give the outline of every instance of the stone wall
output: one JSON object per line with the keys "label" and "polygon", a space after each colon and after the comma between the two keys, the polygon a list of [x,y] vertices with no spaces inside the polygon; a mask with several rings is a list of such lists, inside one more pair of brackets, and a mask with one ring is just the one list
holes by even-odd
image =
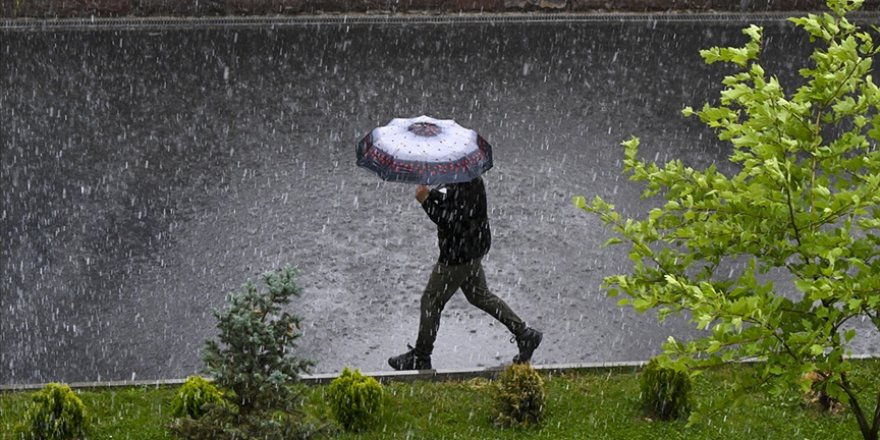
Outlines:
{"label": "stone wall", "polygon": [[[442,13],[447,12],[521,12],[526,11],[599,12],[717,11],[722,12],[756,12],[821,10],[825,8],[823,0],[0,0],[0,18],[33,17],[45,18],[66,17],[174,16],[274,15],[316,14],[321,13],[394,13],[417,12]],[[864,11],[880,11],[880,0],[865,0]]]}

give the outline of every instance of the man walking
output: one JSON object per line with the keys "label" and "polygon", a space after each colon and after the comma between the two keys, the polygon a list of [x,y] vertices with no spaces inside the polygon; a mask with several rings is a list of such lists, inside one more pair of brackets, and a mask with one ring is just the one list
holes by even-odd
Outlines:
{"label": "man walking", "polygon": [[405,353],[388,359],[389,365],[396,370],[431,369],[431,356],[439,327],[441,312],[453,294],[460,288],[469,302],[492,316],[508,328],[516,340],[519,352],[513,359],[513,363],[528,363],[542,339],[542,333],[527,326],[510,308],[504,301],[489,291],[481,263],[482,258],[490,249],[491,235],[488,221],[485,185],[480,177],[469,182],[448,184],[430,190],[424,185],[419,185],[416,191],[416,197],[429,217],[437,226],[440,255],[434,267],[421,299],[419,328],[416,346]]}

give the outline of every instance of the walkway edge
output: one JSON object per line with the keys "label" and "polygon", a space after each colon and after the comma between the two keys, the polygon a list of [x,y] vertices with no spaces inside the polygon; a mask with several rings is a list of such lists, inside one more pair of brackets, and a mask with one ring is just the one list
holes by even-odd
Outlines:
{"label": "walkway edge", "polygon": [[[21,18],[0,20],[0,31],[65,31],[78,30],[89,31],[112,30],[121,31],[187,29],[258,27],[278,28],[296,26],[313,26],[330,25],[337,26],[360,25],[438,25],[461,24],[550,23],[726,23],[737,25],[752,23],[766,24],[775,23],[785,23],[789,17],[805,15],[809,12],[788,11],[759,13],[711,12],[605,13],[443,13],[369,14],[365,13],[285,16],[264,16],[174,17],[72,18],[46,19]],[[852,21],[858,23],[876,23],[880,18],[880,12],[858,11],[847,16]]]}
{"label": "walkway edge", "polygon": [[[491,379],[496,377],[507,365],[473,369],[428,370],[412,371],[398,371],[362,372],[362,374],[373,377],[383,383],[396,382],[467,380],[477,378]],[[581,371],[602,370],[638,369],[648,361],[620,361],[618,362],[602,362],[562,364],[534,365],[535,369],[540,372],[552,375]],[[172,379],[75,382],[67,384],[72,388],[76,389],[93,388],[150,387],[175,386],[185,382],[185,378]],[[318,385],[327,384],[339,375],[339,373],[323,373],[301,376],[301,382],[310,385]],[[0,392],[14,392],[36,390],[44,387],[44,382],[34,384],[20,384],[0,385]],[[848,356],[848,359],[859,360],[880,359],[880,353],[876,354]],[[743,360],[741,363],[756,363],[761,361],[753,360]]]}

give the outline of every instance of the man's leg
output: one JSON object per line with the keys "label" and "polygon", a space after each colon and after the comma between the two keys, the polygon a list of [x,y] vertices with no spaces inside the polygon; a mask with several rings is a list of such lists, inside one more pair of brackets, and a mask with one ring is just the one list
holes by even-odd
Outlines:
{"label": "man's leg", "polygon": [[422,355],[430,356],[433,351],[435,339],[439,328],[441,314],[445,306],[453,294],[467,279],[469,272],[466,265],[449,266],[438,262],[434,268],[421,298],[419,332],[415,348],[416,352]]}
{"label": "man's leg", "polygon": [[525,363],[530,362],[533,353],[542,341],[543,334],[539,331],[529,327],[510,309],[505,302],[489,291],[480,260],[475,260],[471,274],[461,287],[466,297],[470,303],[487,312],[507,327],[510,332],[515,336],[519,352],[513,359],[513,363]]}
{"label": "man's leg", "polygon": [[468,265],[470,268],[468,277],[461,286],[463,292],[469,302],[492,316],[508,328],[509,331],[515,336],[519,336],[527,328],[525,323],[512,310],[502,299],[492,293],[488,288],[486,281],[484,272],[480,260],[476,260]]}
{"label": "man's leg", "polygon": [[467,271],[461,270],[461,266],[448,266],[437,262],[433,269],[421,299],[419,330],[415,348],[410,347],[410,351],[388,359],[389,365],[396,370],[432,369],[430,359],[440,322],[441,313],[447,302],[467,277]]}

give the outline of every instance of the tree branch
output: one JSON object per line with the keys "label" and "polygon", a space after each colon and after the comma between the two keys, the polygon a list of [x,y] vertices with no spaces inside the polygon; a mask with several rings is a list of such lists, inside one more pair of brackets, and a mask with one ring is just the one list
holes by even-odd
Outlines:
{"label": "tree branch", "polygon": [[[660,263],[656,258],[653,251],[648,245],[642,242],[638,242],[624,233],[619,234],[627,239],[635,246],[642,246],[649,251],[647,257],[656,264],[659,269],[663,272],[668,275],[674,275],[675,273],[669,270]],[[624,225],[618,221],[614,221],[610,216],[604,218],[606,222],[610,223],[617,227],[618,231],[624,231]]]}
{"label": "tree branch", "polygon": [[802,245],[800,236],[800,232],[798,227],[796,223],[793,205],[792,200],[791,189],[788,182],[786,182],[785,190],[786,194],[789,215],[791,226],[793,227],[795,235],[795,239],[798,245],[799,251],[804,259],[805,264],[809,262],[809,259],[804,255],[800,249]]}
{"label": "tree branch", "polygon": [[796,361],[799,362],[801,361],[801,357],[797,356],[793,351],[788,345],[783,338],[780,337],[776,332],[776,328],[769,325],[753,319],[748,319],[744,322],[752,322],[761,326],[770,331],[771,335],[779,341],[782,345],[790,356]]}
{"label": "tree branch", "polygon": [[[873,438],[876,439],[877,430],[869,426],[864,413],[860,405],[857,397],[848,380],[845,372],[840,373],[840,379],[839,384],[849,398],[851,408],[854,415],[855,416],[861,431],[865,439],[871,439],[870,435],[873,430]],[[876,428],[877,412],[880,411],[880,400],[878,400],[878,404],[877,411],[875,411],[875,417],[874,428]]]}
{"label": "tree branch", "polygon": [[716,213],[730,215],[735,216],[739,215],[765,220],[772,220],[773,218],[755,214],[745,211],[738,211],[728,210],[713,208],[703,208],[693,207],[688,209],[694,212],[699,212],[712,214]]}
{"label": "tree branch", "polygon": [[847,321],[852,318],[859,315],[860,314],[850,314],[841,319],[840,321],[833,325],[829,336],[831,336],[837,333],[838,329]]}
{"label": "tree branch", "polygon": [[875,439],[876,439],[880,430],[880,392],[878,392],[877,400],[873,419],[872,424],[872,433]]}
{"label": "tree branch", "polygon": [[838,94],[846,83],[850,80],[855,73],[861,63],[870,59],[868,58],[862,58],[854,64],[852,68],[849,72],[844,80],[839,83],[837,87],[831,95],[819,106],[816,117],[816,121],[815,125],[818,126],[822,116],[830,103],[838,98]]}
{"label": "tree branch", "polygon": [[866,314],[878,330],[880,330],[880,311],[875,311],[875,313],[873,316],[870,312],[870,310],[866,305],[862,305],[862,308]]}
{"label": "tree branch", "polygon": [[791,313],[803,315],[807,315],[812,316],[812,313],[804,311],[786,308],[781,307],[777,310],[779,310],[783,312]]}
{"label": "tree branch", "polygon": [[811,229],[815,229],[815,227],[834,222],[839,218],[843,216],[849,209],[853,207],[853,203],[848,203],[839,209],[831,213],[827,216],[818,220],[817,222],[810,224]]}

